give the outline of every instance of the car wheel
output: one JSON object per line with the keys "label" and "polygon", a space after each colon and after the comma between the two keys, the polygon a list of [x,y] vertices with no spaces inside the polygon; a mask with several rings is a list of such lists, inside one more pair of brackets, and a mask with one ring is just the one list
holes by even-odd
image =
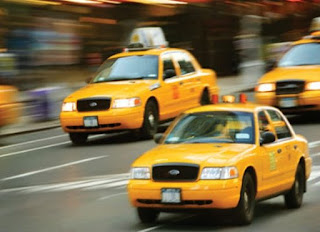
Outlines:
{"label": "car wheel", "polygon": [[247,225],[251,223],[254,215],[255,205],[255,187],[254,182],[251,175],[249,173],[245,173],[244,177],[243,178],[241,190],[240,195],[240,199],[238,205],[235,210],[235,221],[241,225]]}
{"label": "car wheel", "polygon": [[156,221],[160,213],[160,212],[150,208],[139,208],[141,207],[137,208],[138,216],[141,222],[144,223],[152,223]]}
{"label": "car wheel", "polygon": [[153,137],[153,135],[157,133],[158,127],[159,122],[158,121],[159,115],[158,117],[158,112],[156,104],[154,101],[148,101],[145,108],[143,124],[141,130],[141,132],[142,138],[147,139],[149,139]]}
{"label": "car wheel", "polygon": [[288,193],[284,195],[285,201],[287,208],[298,208],[302,205],[304,190],[305,180],[304,171],[300,164],[297,169],[294,183],[292,187]]}
{"label": "car wheel", "polygon": [[86,143],[88,136],[88,134],[84,133],[69,133],[69,137],[73,144],[76,145],[81,145]]}
{"label": "car wheel", "polygon": [[206,105],[211,104],[209,93],[207,89],[205,89],[202,94],[201,96],[200,103],[202,105]]}

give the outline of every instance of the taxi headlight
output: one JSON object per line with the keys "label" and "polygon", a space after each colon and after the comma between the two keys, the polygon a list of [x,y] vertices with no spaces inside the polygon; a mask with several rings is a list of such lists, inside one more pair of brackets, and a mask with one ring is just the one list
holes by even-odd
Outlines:
{"label": "taxi headlight", "polygon": [[133,98],[121,99],[115,99],[113,103],[113,108],[129,108],[139,106],[141,105],[141,99],[137,97]]}
{"label": "taxi headlight", "polygon": [[259,84],[256,89],[257,92],[270,92],[275,90],[275,84],[271,83],[262,83],[264,84]]}
{"label": "taxi headlight", "polygon": [[226,179],[233,179],[238,177],[238,171],[236,167],[221,167],[217,168],[203,168],[200,179],[205,180],[209,180]]}
{"label": "taxi headlight", "polygon": [[62,105],[62,111],[67,112],[71,112],[76,110],[76,103],[74,102],[64,102]]}
{"label": "taxi headlight", "polygon": [[131,179],[150,179],[150,169],[147,167],[133,167],[135,168],[131,168],[131,176],[130,174]]}
{"label": "taxi headlight", "polygon": [[306,88],[306,90],[320,90],[320,82],[309,82],[311,83],[307,83]]}

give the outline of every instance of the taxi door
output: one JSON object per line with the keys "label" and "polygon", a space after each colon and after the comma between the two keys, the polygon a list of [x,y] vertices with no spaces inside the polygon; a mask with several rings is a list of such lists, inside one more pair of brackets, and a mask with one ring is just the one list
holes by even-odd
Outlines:
{"label": "taxi door", "polygon": [[280,151],[278,155],[278,160],[280,167],[280,178],[282,182],[282,185],[291,185],[295,176],[296,166],[294,154],[295,154],[295,146],[296,145],[294,140],[293,133],[290,129],[283,117],[280,113],[275,110],[271,109],[266,109],[276,134],[277,142],[281,146]]}
{"label": "taxi door", "polygon": [[[265,144],[260,147],[260,157],[262,164],[262,179],[260,187],[261,197],[269,196],[270,195],[275,194],[281,191],[281,181],[279,181],[281,177],[281,163],[282,144],[276,141],[269,144]],[[274,130],[265,111],[262,110],[258,112],[259,131],[260,131],[259,135],[261,138],[261,134],[266,131],[274,132]]]}
{"label": "taxi door", "polygon": [[196,69],[193,63],[192,62],[192,58],[187,53],[183,52],[174,52],[173,57],[180,70],[180,80],[181,94],[182,92],[181,99],[182,103],[183,101],[184,110],[198,106],[199,106],[200,98],[199,99],[201,88],[201,82],[196,71]]}
{"label": "taxi door", "polygon": [[160,120],[164,120],[170,118],[176,117],[180,113],[183,111],[182,94],[182,85],[181,81],[179,77],[179,71],[177,67],[174,63],[172,57],[172,53],[164,53],[160,58],[160,66],[161,71],[159,72],[162,76],[161,86],[158,90],[158,95],[161,100],[159,104],[160,104]]}

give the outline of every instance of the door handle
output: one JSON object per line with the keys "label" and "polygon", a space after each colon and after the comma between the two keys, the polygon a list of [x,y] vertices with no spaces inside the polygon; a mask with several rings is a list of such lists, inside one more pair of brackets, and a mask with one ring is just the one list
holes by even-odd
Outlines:
{"label": "door handle", "polygon": [[278,149],[277,152],[280,153],[282,152],[282,149]]}
{"label": "door handle", "polygon": [[294,149],[297,149],[299,147],[296,145],[294,145]]}
{"label": "door handle", "polygon": [[183,85],[183,82],[178,83],[181,85]]}

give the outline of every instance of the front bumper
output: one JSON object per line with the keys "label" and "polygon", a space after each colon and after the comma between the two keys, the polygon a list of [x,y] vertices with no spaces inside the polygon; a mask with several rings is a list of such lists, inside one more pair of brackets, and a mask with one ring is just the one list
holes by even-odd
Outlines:
{"label": "front bumper", "polygon": [[[235,208],[239,202],[240,196],[241,182],[237,179],[233,179],[231,180],[202,180],[194,182],[183,183],[159,182],[153,182],[149,180],[130,180],[128,186],[129,200],[134,207],[145,207],[156,208],[161,210],[172,209],[211,209],[209,208],[224,209]],[[181,196],[182,204],[165,204],[161,203],[161,188],[177,188],[181,189]]]}
{"label": "front bumper", "polygon": [[[143,121],[143,117],[144,111],[142,107],[136,107],[132,108],[116,109],[111,109],[104,111],[79,112],[61,112],[60,119],[61,125],[64,131],[69,133],[72,132],[98,133],[101,132],[101,133],[109,131],[119,130],[136,129],[141,128]],[[89,128],[84,127],[83,118],[87,116],[98,116],[99,127]]]}
{"label": "front bumper", "polygon": [[[289,113],[295,113],[309,111],[316,111],[320,110],[320,91],[304,91],[304,92],[297,94],[276,95],[275,92],[256,92],[255,94],[255,98],[258,104],[269,105],[274,106],[280,109],[284,112]],[[280,102],[284,99],[290,99],[295,99],[296,103],[296,105],[292,106],[283,106]]]}

